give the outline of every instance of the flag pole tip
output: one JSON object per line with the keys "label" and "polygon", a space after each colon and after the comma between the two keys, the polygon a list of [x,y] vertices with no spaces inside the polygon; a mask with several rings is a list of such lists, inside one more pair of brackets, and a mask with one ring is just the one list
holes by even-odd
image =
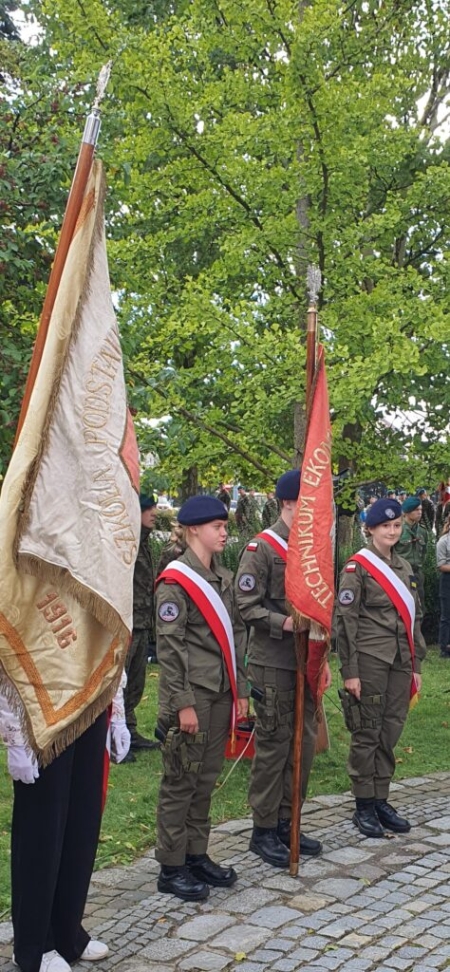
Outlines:
{"label": "flag pole tip", "polygon": [[321,271],[317,265],[309,264],[307,270],[307,285],[309,300],[312,305],[316,305],[321,286],[322,278]]}

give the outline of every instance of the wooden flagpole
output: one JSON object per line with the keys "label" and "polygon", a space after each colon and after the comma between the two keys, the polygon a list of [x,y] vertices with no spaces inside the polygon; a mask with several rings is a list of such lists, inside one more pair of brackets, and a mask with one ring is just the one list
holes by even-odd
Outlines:
{"label": "wooden flagpole", "polygon": [[111,68],[111,61],[100,70],[97,86],[96,95],[93,106],[87,118],[73,178],[50,276],[28,374],[17,427],[14,445],[16,445],[25,420],[36,377],[38,372],[46,340],[52,312],[79,214],[91,168],[101,124],[99,107],[109,79]]}
{"label": "wooden flagpole", "polygon": [[[292,791],[292,807],[290,853],[290,875],[295,877],[298,873],[300,850],[301,800],[302,749],[303,737],[306,662],[308,654],[308,630],[294,633],[297,662],[296,687],[294,719],[293,762]],[[306,411],[305,442],[307,434],[312,402],[312,392],[316,366],[316,354],[318,321],[317,300],[321,282],[321,275],[318,268],[310,266],[308,270],[308,282],[309,304],[307,315],[306,361]]]}

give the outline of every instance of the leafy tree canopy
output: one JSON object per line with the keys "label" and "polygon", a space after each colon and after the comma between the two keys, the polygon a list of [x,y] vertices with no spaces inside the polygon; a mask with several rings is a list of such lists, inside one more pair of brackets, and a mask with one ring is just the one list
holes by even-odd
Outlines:
{"label": "leafy tree canopy", "polygon": [[[55,86],[69,102],[59,111],[61,143],[52,157],[61,175],[73,150],[74,122],[92,94],[94,74],[110,56],[114,62],[100,145],[110,185],[108,224],[111,272],[126,352],[131,405],[137,409],[141,448],[160,457],[160,471],[176,486],[193,466],[208,487],[223,476],[251,478],[257,486],[269,485],[293,458],[294,416],[304,396],[303,324],[306,310],[305,273],[308,262],[318,262],[323,276],[320,312],[327,355],[336,465],[353,464],[359,479],[379,478],[409,486],[439,478],[448,468],[446,381],[449,339],[448,309],[450,172],[444,122],[449,89],[450,41],[445,0],[357,0],[349,5],[333,0],[294,3],[287,0],[195,0],[179,3],[120,0],[42,0],[33,6],[44,31],[38,51],[27,53],[35,65],[21,92],[16,90],[14,112],[45,90],[48,105]],[[36,304],[42,279],[41,254],[31,257]],[[56,213],[60,180],[53,171],[50,211]],[[147,422],[149,417],[162,419],[156,427]],[[49,139],[37,124],[39,139]],[[53,243],[54,219],[48,229]]]}

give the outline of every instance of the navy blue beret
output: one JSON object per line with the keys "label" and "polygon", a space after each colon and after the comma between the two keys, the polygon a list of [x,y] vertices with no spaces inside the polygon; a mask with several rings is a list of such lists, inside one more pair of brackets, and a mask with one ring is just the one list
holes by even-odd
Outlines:
{"label": "navy blue beret", "polygon": [[187,499],[180,508],[177,519],[179,523],[185,526],[190,526],[199,525],[210,522],[214,520],[228,520],[228,511],[224,504],[215,497],[207,495],[198,495]]}
{"label": "navy blue beret", "polygon": [[297,500],[300,488],[300,469],[294,469],[286,472],[278,479],[276,486],[276,497],[281,500]]}
{"label": "navy blue beret", "polygon": [[373,527],[401,517],[402,513],[402,508],[399,502],[394,499],[383,498],[378,500],[372,505],[368,509],[365,522],[366,527]]}
{"label": "navy blue beret", "polygon": [[141,511],[144,511],[148,509],[152,508],[156,506],[156,501],[154,496],[148,496],[144,494],[140,494],[140,503]]}

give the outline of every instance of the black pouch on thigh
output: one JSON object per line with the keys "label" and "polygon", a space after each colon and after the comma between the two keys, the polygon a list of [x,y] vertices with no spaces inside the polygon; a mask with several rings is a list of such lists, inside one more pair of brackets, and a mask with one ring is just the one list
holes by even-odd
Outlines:
{"label": "black pouch on thigh", "polygon": [[202,752],[207,740],[207,732],[198,732],[194,734],[183,732],[178,728],[172,727],[167,732],[165,741],[162,747],[162,755],[164,770],[164,774],[172,779],[181,779],[186,773],[199,773],[202,766],[202,760],[199,756],[199,750],[193,747],[200,747]]}
{"label": "black pouch on thigh", "polygon": [[382,722],[382,709],[383,695],[373,695],[371,696],[362,696],[360,700],[361,725],[361,729],[380,729]]}
{"label": "black pouch on thigh", "polygon": [[277,690],[271,686],[266,686],[264,690],[263,699],[259,702],[255,702],[255,707],[258,723],[258,730],[262,730],[264,733],[271,734],[275,732],[278,726],[279,720]]}

